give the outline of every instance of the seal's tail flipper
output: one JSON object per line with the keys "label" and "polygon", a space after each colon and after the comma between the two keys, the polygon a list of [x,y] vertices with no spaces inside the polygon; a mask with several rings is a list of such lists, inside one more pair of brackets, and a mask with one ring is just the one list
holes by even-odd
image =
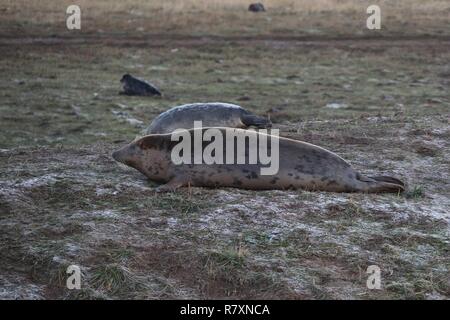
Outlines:
{"label": "seal's tail flipper", "polygon": [[369,177],[377,181],[382,182],[386,182],[399,185],[403,187],[404,189],[405,185],[402,181],[393,177],[387,176],[376,176],[374,177]]}
{"label": "seal's tail flipper", "polygon": [[156,95],[162,97],[162,95],[161,90],[160,92],[157,88],[153,87],[152,86],[151,95]]}
{"label": "seal's tail flipper", "polygon": [[403,182],[395,178],[389,176],[385,176],[365,177],[360,175],[356,178],[363,183],[362,190],[369,193],[399,193],[405,191],[405,186]]}
{"label": "seal's tail flipper", "polygon": [[243,115],[242,118],[242,122],[247,126],[254,126],[258,128],[270,128],[272,125],[271,121],[269,119],[262,117],[254,115]]}

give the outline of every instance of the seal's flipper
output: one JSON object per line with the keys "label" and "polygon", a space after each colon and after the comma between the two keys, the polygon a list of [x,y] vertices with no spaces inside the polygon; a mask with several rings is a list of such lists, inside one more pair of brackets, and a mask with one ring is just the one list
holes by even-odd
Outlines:
{"label": "seal's flipper", "polygon": [[372,177],[369,177],[377,181],[384,182],[386,182],[401,185],[403,187],[405,187],[405,184],[401,181],[400,180],[393,177],[387,176],[376,176]]}
{"label": "seal's flipper", "polygon": [[155,87],[151,85],[149,85],[148,89],[147,87],[147,92],[142,95],[149,96],[157,96],[162,97],[162,93]]}
{"label": "seal's flipper", "polygon": [[158,193],[175,192],[177,189],[182,187],[186,185],[187,184],[177,179],[173,179],[164,184],[163,184],[157,187],[155,190]]}
{"label": "seal's flipper", "polygon": [[360,190],[357,191],[372,193],[385,193],[383,192],[392,193],[400,193],[405,191],[405,186],[403,182],[395,178],[387,176],[366,177],[358,174],[357,178],[360,182]]}
{"label": "seal's flipper", "polygon": [[270,128],[272,125],[271,121],[269,119],[262,117],[249,114],[251,115],[243,115],[241,119],[244,124],[245,125],[249,127],[250,126],[254,126],[258,128]]}

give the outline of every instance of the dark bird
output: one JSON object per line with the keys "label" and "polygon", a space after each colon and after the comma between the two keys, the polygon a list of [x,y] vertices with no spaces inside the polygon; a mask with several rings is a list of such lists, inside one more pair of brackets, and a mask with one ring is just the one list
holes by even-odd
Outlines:
{"label": "dark bird", "polygon": [[126,95],[149,96],[155,96],[153,95],[162,96],[161,92],[153,85],[145,81],[135,78],[129,74],[125,74],[120,81],[123,86],[123,91],[119,93]]}

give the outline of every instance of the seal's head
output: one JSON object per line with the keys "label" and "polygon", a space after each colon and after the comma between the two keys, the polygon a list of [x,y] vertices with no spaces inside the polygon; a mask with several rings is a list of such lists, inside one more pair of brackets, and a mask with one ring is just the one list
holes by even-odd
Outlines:
{"label": "seal's head", "polygon": [[127,74],[123,75],[120,81],[122,83],[127,82],[132,79],[132,76],[130,74]]}
{"label": "seal's head", "polygon": [[[167,136],[157,134],[155,135],[150,135],[139,138],[112,153],[112,157],[117,161],[133,168],[134,168],[153,180],[160,180],[165,177],[170,161],[170,152],[168,149]],[[170,142],[170,137],[168,139]]]}
{"label": "seal's head", "polygon": [[140,146],[141,145],[134,143],[136,142],[133,142],[112,153],[112,157],[117,161],[137,169],[141,166],[141,160],[143,155],[143,151]]}

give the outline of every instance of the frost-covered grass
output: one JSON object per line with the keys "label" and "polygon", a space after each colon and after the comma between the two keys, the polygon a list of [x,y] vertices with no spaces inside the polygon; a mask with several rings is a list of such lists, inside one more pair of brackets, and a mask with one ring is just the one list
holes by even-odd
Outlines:
{"label": "frost-covered grass", "polygon": [[[26,42],[19,37],[37,32],[47,36],[40,23],[31,22],[23,32],[0,37],[1,48],[0,67],[5,75],[0,80],[0,298],[47,298],[70,299],[139,298],[156,299],[179,298],[269,298],[312,299],[449,298],[449,222],[450,218],[449,179],[450,41],[420,37],[407,40],[345,40],[304,42],[293,39],[278,39],[274,30],[268,40],[253,38],[234,37],[232,29],[227,34],[230,39],[201,38],[169,35],[162,32],[151,41],[143,33],[129,39],[119,34],[98,34],[92,39],[82,34]],[[157,194],[153,190],[156,185],[131,169],[115,163],[110,156],[111,152],[136,137],[153,117],[173,105],[201,101],[221,101],[239,104],[258,114],[269,114],[282,135],[324,146],[347,159],[359,170],[368,174],[393,174],[407,183],[407,192],[401,195],[345,194],[299,191],[250,191],[234,189],[190,189],[171,194]],[[127,72],[149,80],[159,86],[164,93],[163,99],[118,96],[120,76]],[[83,272],[82,291],[70,291],[65,288],[66,266],[78,264]],[[369,290],[366,286],[366,267],[376,264],[382,270],[382,290]],[[42,24],[58,34],[59,30],[41,20]],[[433,30],[443,28],[437,18]]]}

